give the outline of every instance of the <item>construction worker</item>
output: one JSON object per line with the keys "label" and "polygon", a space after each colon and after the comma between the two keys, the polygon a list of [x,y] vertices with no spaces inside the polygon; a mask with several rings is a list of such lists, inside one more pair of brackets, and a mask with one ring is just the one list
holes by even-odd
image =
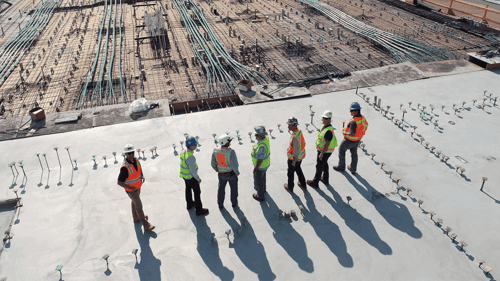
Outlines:
{"label": "construction worker", "polygon": [[337,140],[335,136],[333,128],[331,125],[332,112],[330,110],[326,110],[322,116],[323,128],[319,131],[317,141],[316,140],[317,158],[316,171],[313,180],[307,180],[307,184],[315,188],[319,188],[318,182],[321,181],[326,185],[329,185],[329,177],[328,164],[327,162],[331,155],[337,145]]}
{"label": "construction worker", "polygon": [[141,165],[138,159],[134,155],[134,146],[131,144],[127,144],[124,149],[125,158],[120,171],[117,184],[125,189],[126,192],[132,201],[131,203],[133,219],[135,223],[142,222],[145,231],[151,231],[156,227],[148,222],[148,216],[144,215],[142,203],[140,196],[141,187],[145,180]]}
{"label": "construction worker", "polygon": [[238,178],[239,174],[237,157],[235,151],[229,147],[233,138],[227,135],[223,135],[218,138],[221,148],[215,148],[212,155],[211,165],[218,174],[219,183],[218,192],[218,197],[217,201],[220,209],[224,208],[223,204],[225,197],[225,187],[228,181],[231,189],[231,199],[232,207],[235,208],[238,206]]}
{"label": "construction worker", "polygon": [[253,193],[253,198],[258,201],[265,201],[266,185],[266,172],[270,164],[270,149],[269,138],[265,136],[268,135],[264,126],[258,126],[254,128],[255,132],[255,137],[258,142],[254,145],[252,149],[251,156],[254,167],[253,173],[254,177],[254,187],[258,193]]}
{"label": "construction worker", "polygon": [[344,136],[344,138],[339,148],[339,160],[338,165],[333,167],[334,170],[341,172],[345,172],[345,154],[348,149],[351,153],[351,165],[347,167],[353,175],[356,174],[358,158],[357,152],[357,148],[360,140],[365,134],[368,127],[368,123],[365,117],[360,114],[361,106],[356,102],[352,102],[350,108],[349,107],[352,118],[344,128],[342,132]]}
{"label": "construction worker", "polygon": [[[200,186],[201,180],[198,174],[198,167],[196,163],[196,159],[193,154],[197,147],[198,143],[196,139],[191,136],[187,136],[185,143],[187,149],[180,153],[180,177],[184,178],[186,189],[185,194],[187,205],[188,210],[194,206],[196,210],[196,215],[199,216],[208,214],[209,210],[204,208],[203,208],[201,200],[201,191]],[[192,193],[194,193],[194,202],[192,197]]]}
{"label": "construction worker", "polygon": [[306,154],[305,149],[305,141],[301,130],[298,129],[298,120],[294,117],[290,117],[287,122],[289,132],[291,132],[290,142],[287,151],[288,163],[288,168],[287,172],[288,182],[284,184],[284,188],[291,193],[293,193],[294,181],[294,172],[296,172],[299,180],[297,184],[301,189],[306,190],[306,181],[303,173],[301,167],[301,163]]}

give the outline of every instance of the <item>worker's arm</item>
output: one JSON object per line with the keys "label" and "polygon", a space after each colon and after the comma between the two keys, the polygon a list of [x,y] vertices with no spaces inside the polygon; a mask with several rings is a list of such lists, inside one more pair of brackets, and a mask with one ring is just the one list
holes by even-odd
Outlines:
{"label": "worker's arm", "polygon": [[129,175],[128,172],[127,168],[123,167],[121,167],[119,176],[117,182],[118,185],[124,188],[125,188],[129,189],[133,191],[137,190],[136,188],[126,184],[125,182]]}
{"label": "worker's arm", "polygon": [[218,172],[218,168],[217,163],[218,163],[216,157],[216,153],[212,153],[211,165],[213,169],[217,172]]}
{"label": "worker's arm", "polygon": [[196,180],[200,183],[201,183],[201,180],[197,173],[196,168],[196,160],[194,156],[189,156],[186,160],[186,164],[187,164],[190,170],[190,172]]}
{"label": "worker's arm", "polygon": [[129,189],[133,191],[135,191],[138,189],[134,187],[126,184],[124,182],[118,181],[117,184],[122,187],[125,188]]}
{"label": "worker's arm", "polygon": [[298,157],[300,153],[300,144],[298,140],[294,137],[292,142],[293,150],[294,150],[293,159],[292,165],[295,166],[298,159]]}
{"label": "worker's arm", "polygon": [[237,158],[236,154],[234,150],[232,150],[231,155],[231,164],[233,172],[237,175],[239,175],[239,167]]}
{"label": "worker's arm", "polygon": [[348,124],[349,129],[349,133],[347,134],[345,134],[345,128],[343,129],[343,133],[348,136],[355,136],[356,132],[357,125],[356,122],[352,121]]}

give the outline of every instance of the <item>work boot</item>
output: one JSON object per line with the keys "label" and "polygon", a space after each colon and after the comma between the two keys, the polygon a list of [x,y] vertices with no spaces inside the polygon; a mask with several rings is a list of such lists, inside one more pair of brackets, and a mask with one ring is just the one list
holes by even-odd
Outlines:
{"label": "work boot", "polygon": [[327,186],[329,185],[329,181],[326,179],[322,177],[320,180],[322,182]]}
{"label": "work boot", "polygon": [[335,169],[335,171],[343,173],[345,170],[346,169],[342,169],[338,166],[334,166],[332,167],[334,171]]}
{"label": "work boot", "polygon": [[143,226],[145,231],[151,231],[156,227],[150,223],[147,220],[143,222]]}
{"label": "work boot", "polygon": [[319,188],[318,182],[317,184],[314,180],[308,180],[306,181],[308,185],[314,188]]}
{"label": "work boot", "polygon": [[[134,223],[136,223],[140,222],[140,219],[139,218],[135,218],[134,216]],[[145,214],[145,219],[148,220],[148,216],[146,215]]]}
{"label": "work boot", "polygon": [[308,190],[307,189],[307,188],[306,184],[302,184],[299,182],[297,182],[297,185],[304,191]]}
{"label": "work boot", "polygon": [[260,199],[257,194],[258,193],[254,193],[253,196],[254,199],[260,202],[262,202],[266,200],[264,199]]}
{"label": "work boot", "polygon": [[209,210],[205,208],[203,208],[200,212],[196,212],[197,217],[198,216],[202,216],[205,215],[209,213]]}
{"label": "work boot", "polygon": [[289,188],[287,183],[285,183],[284,185],[285,191],[286,189],[289,193],[293,193],[293,189],[291,188]]}
{"label": "work boot", "polygon": [[351,170],[350,168],[350,164],[347,168],[351,173],[351,174],[356,175],[356,171],[355,170]]}

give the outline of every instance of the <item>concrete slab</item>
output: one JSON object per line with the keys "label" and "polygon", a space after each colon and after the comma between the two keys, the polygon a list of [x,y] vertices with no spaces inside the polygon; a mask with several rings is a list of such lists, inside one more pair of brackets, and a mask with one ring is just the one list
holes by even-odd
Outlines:
{"label": "concrete slab", "polygon": [[425,75],[429,77],[433,77],[458,74],[483,70],[484,69],[472,63],[465,60],[449,60],[445,61],[441,61],[418,64],[414,65],[419,69],[424,72]]}
{"label": "concrete slab", "polygon": [[353,73],[366,83],[371,86],[391,84],[401,83],[427,78],[427,76],[422,71],[412,64],[408,62],[404,63],[396,64],[382,67],[374,69],[364,70],[355,72]]}
{"label": "concrete slab", "polygon": [[[304,87],[297,87],[287,86],[283,84],[269,84],[267,85],[257,85],[252,87],[252,90],[246,93],[238,90],[238,95],[244,104],[250,104],[268,101],[284,99],[311,95],[308,89]],[[266,93],[267,95],[262,94],[262,92]]]}
{"label": "concrete slab", "polygon": [[[334,93],[133,122],[69,132],[0,142],[0,167],[23,158],[28,178],[24,187],[23,206],[18,223],[13,226],[14,239],[0,258],[1,274],[11,280],[53,280],[60,277],[55,266],[63,264],[63,280],[330,280],[333,272],[336,278],[343,280],[479,280],[496,279],[494,274],[485,277],[476,260],[481,259],[494,269],[500,267],[500,253],[493,248],[500,242],[497,224],[500,192],[497,188],[500,148],[492,144],[500,137],[500,111],[488,101],[484,110],[472,105],[473,98],[482,102],[483,90],[494,91],[500,87],[499,71],[479,71],[372,88],[368,96],[376,95],[383,98],[383,107],[390,105],[387,117],[355,95],[353,90]],[[293,196],[283,189],[286,178],[286,149],[290,140],[287,132],[282,130],[288,117],[295,115],[305,136],[307,156],[301,164],[307,179],[311,179],[315,169],[315,141],[322,111],[333,110],[333,125],[340,141],[341,120],[349,118],[348,106],[353,101],[359,101],[370,126],[364,139],[365,151],[359,150],[358,175],[330,171],[330,185],[303,192],[295,186]],[[120,150],[128,141],[144,151],[158,145],[157,155],[147,154],[141,161],[146,179],[141,195],[145,211],[156,228],[154,233],[143,233],[141,227],[132,223],[130,200],[116,181],[122,158],[115,162],[111,153]],[[234,133],[237,129],[242,137],[241,141],[232,141],[240,166],[238,208],[232,210],[227,193],[223,211],[217,209],[217,175],[209,165],[214,145],[212,134]],[[178,177],[178,154],[171,147],[183,140],[185,133],[199,136],[201,145],[195,153],[201,178],[202,202],[211,214],[202,218],[185,209],[183,181]],[[256,141],[247,135],[256,124],[274,129],[270,136],[271,150],[271,165],[267,173],[267,202],[259,203],[253,199],[252,163],[248,154]],[[0,182],[0,198],[14,198],[12,182],[19,184],[21,178]],[[73,170],[68,156],[60,151],[61,170],[53,146],[70,146],[71,157],[78,160],[78,168]],[[467,246],[463,252],[457,243],[452,243],[442,226],[449,226]],[[401,119],[400,103],[407,111],[402,129],[393,124],[390,117]],[[296,210],[298,216],[290,220],[278,219],[278,211]],[[42,171],[35,153],[44,153],[51,168]],[[316,114],[308,131],[303,124],[310,122],[309,104]],[[420,122],[417,103],[419,107],[426,106],[427,116]],[[460,106],[463,100],[469,108],[452,113],[453,104]],[[437,158],[438,150],[452,158],[446,163]],[[1,169],[0,178],[9,179],[13,176],[8,169]],[[431,150],[417,140],[421,137],[437,148]],[[402,191],[397,195],[395,178],[401,178]],[[336,150],[329,161],[332,166],[339,160]],[[466,168],[463,176],[455,171],[455,164]],[[479,191],[483,176],[488,177],[483,193]],[[109,269],[101,257],[109,253]],[[429,119],[440,119],[436,130]],[[410,136],[411,125],[418,126],[414,135]],[[436,226],[435,218],[441,218],[445,224]],[[372,199],[372,193],[388,195]],[[460,156],[467,160],[465,164],[453,156]],[[139,249],[136,261],[132,249]],[[437,107],[430,113],[430,103]],[[419,199],[426,201],[419,209]],[[437,212],[432,221],[430,211]],[[97,165],[91,160],[97,154]],[[304,206],[302,217],[298,206]],[[107,164],[101,159],[107,155]]]}

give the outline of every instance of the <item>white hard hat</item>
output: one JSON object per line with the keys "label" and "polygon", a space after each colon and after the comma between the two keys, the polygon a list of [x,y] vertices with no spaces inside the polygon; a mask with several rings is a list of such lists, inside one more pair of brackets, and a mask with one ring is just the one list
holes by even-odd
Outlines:
{"label": "white hard hat", "polygon": [[218,139],[220,143],[221,146],[225,146],[226,144],[232,140],[232,138],[228,135],[221,135]]}
{"label": "white hard hat", "polygon": [[329,110],[325,110],[322,116],[322,117],[330,119],[332,118],[332,112]]}
{"label": "white hard hat", "polygon": [[131,144],[126,144],[124,148],[124,152],[123,150],[124,153],[134,152],[134,146]]}

